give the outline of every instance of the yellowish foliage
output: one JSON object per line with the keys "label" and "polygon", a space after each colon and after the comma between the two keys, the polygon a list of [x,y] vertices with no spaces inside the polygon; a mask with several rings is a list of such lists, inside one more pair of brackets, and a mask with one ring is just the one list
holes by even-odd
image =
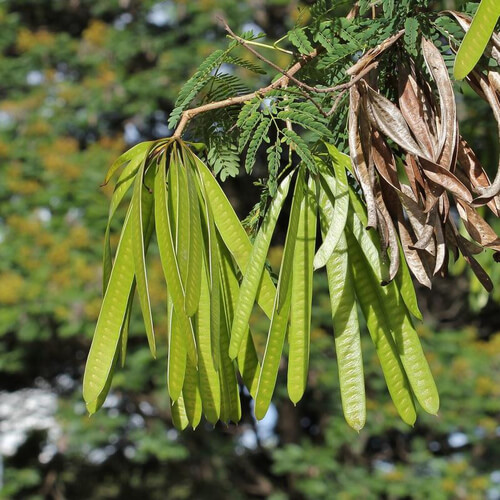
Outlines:
{"label": "yellowish foliage", "polygon": [[70,259],[70,255],[69,246],[67,242],[61,243],[56,243],[49,251],[47,255],[48,260],[50,264],[56,267],[61,266],[68,263]]}
{"label": "yellowish foliage", "polygon": [[21,275],[13,271],[8,271],[0,274],[0,303],[6,305],[12,305],[18,303],[22,296],[24,285],[24,280]]}
{"label": "yellowish foliage", "polygon": [[89,247],[90,243],[90,239],[88,229],[81,225],[75,225],[70,229],[69,236],[69,242],[68,244],[75,248],[81,249]]}
{"label": "yellowish foliage", "polygon": [[55,36],[51,33],[45,29],[41,29],[34,32],[24,27],[19,30],[17,41],[17,47],[20,52],[25,52],[29,51],[38,46],[42,46],[48,48],[53,47],[55,42]]}
{"label": "yellowish foliage", "polygon": [[49,123],[45,120],[41,119],[38,119],[26,125],[25,131],[26,135],[32,136],[43,137],[48,135],[51,131],[51,127]]}
{"label": "yellowish foliage", "polygon": [[98,47],[102,46],[106,42],[107,34],[107,24],[99,20],[94,19],[90,23],[88,27],[83,32],[83,40],[89,43]]}

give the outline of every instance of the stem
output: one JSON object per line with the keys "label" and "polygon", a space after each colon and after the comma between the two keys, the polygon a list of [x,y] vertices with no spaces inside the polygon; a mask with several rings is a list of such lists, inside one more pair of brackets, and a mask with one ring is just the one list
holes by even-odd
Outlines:
{"label": "stem", "polygon": [[[293,52],[274,45],[270,45],[254,41],[248,40],[247,39],[246,44],[260,47],[272,50],[274,50],[290,55],[294,56],[296,54]],[[234,39],[232,35],[228,35],[229,38]]]}

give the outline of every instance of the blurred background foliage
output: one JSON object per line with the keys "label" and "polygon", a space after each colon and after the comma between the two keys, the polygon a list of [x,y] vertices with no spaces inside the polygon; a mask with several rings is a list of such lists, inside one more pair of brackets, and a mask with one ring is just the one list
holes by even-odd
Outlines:
{"label": "blurred background foliage", "polygon": [[[442,407],[438,418],[421,414],[413,429],[401,423],[387,394],[376,357],[367,337],[364,345],[369,421],[359,436],[346,425],[342,417],[325,276],[316,276],[313,342],[309,388],[303,401],[295,407],[287,400],[283,365],[273,407],[263,422],[253,421],[249,397],[243,396],[244,416],[239,426],[207,425],[179,434],[171,424],[166,391],[165,344],[157,361],[151,360],[139,316],[133,319],[126,367],[118,372],[105,408],[89,420],[81,396],[81,376],[100,304],[102,240],[112,186],[100,187],[107,167],[120,152],[139,141],[171,134],[166,125],[178,89],[204,57],[227,42],[215,16],[222,13],[235,31],[265,31],[271,40],[279,38],[297,22],[307,22],[306,2],[279,0],[201,0],[197,1],[111,0],[1,0],[0,9],[0,343],[0,499],[182,499],[186,498],[437,499],[500,499],[500,287],[488,297],[459,261],[450,278],[437,282],[432,292],[418,290],[426,322],[419,328],[441,395]],[[467,93],[459,98],[462,133],[480,154],[484,164],[494,168],[498,152],[495,127],[484,104]],[[224,184],[241,217],[258,199],[258,189],[245,177]],[[150,263],[151,296],[158,307],[164,300],[159,261],[153,257]],[[257,342],[264,344],[262,318],[254,317]],[[261,76],[241,73],[250,87],[264,83]],[[500,268],[484,259],[495,283],[500,283]],[[436,9],[455,6],[451,1],[436,3]],[[158,333],[164,340],[166,329],[158,321]],[[281,250],[277,245],[269,258],[278,257]],[[338,2],[343,13],[350,2]]]}

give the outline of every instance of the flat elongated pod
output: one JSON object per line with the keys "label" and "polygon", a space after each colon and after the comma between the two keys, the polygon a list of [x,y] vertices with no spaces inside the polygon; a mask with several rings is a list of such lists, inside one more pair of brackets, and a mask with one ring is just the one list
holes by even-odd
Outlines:
{"label": "flat elongated pod", "polygon": [[232,360],[237,356],[247,327],[260,284],[267,254],[276,223],[284,201],[287,195],[292,175],[290,173],[282,182],[279,187],[276,196],[272,201],[256,237],[254,243],[244,274],[243,280],[241,285],[231,330],[231,337],[229,350],[229,354]]}
{"label": "flat elongated pod", "polygon": [[291,285],[293,268],[293,259],[301,211],[302,204],[307,186],[305,182],[305,167],[301,165],[297,176],[296,183],[292,199],[292,203],[287,232],[287,238],[285,242],[280,270],[279,286],[277,288],[277,305],[278,313],[281,309],[286,299],[284,291],[288,290]]}
{"label": "flat elongated pod", "polygon": [[[302,197],[296,201],[300,204],[296,240],[293,252],[291,294],[291,301],[290,324],[288,334],[289,351],[287,383],[289,398],[295,403],[301,399],[306,387],[309,362],[313,277],[313,262],[316,238],[317,212],[316,189],[314,179],[310,177],[308,183],[303,186],[304,192]],[[294,196],[294,205],[296,200]]]}
{"label": "flat elongated pod", "polygon": [[479,60],[484,51],[493,32],[496,24],[500,15],[500,3],[496,0],[482,0],[471,25],[464,38],[457,54],[454,67],[454,77],[458,80],[465,78],[472,70]]}
{"label": "flat elongated pod", "polygon": [[87,405],[92,404],[97,398],[104,388],[112,370],[115,357],[118,348],[120,336],[127,312],[129,298],[134,278],[134,271],[132,241],[132,227],[129,208],[124,224],[107,288],[103,300],[86,365],[83,383],[83,396]]}
{"label": "flat elongated pod", "polygon": [[358,242],[348,228],[346,234],[351,267],[355,286],[355,292],[366,320],[368,329],[376,349],[391,397],[402,419],[409,425],[413,425],[416,419],[416,412],[411,389],[392,335],[387,316],[393,313],[384,307],[384,297],[381,287]]}
{"label": "flat elongated pod", "polygon": [[221,397],[221,391],[219,377],[214,361],[212,346],[211,311],[211,305],[207,266],[203,258],[202,265],[200,296],[198,311],[195,318],[195,322],[196,342],[198,350],[198,365],[200,393],[202,402],[203,412],[208,421],[214,424],[218,421],[220,413]]}
{"label": "flat elongated pod", "polygon": [[[252,250],[252,244],[247,234],[222,189],[210,171],[203,162],[196,157],[195,162],[204,185],[206,196],[210,201],[215,222],[218,229],[224,242],[236,261],[242,273],[245,273]],[[266,269],[258,286],[257,302],[267,316],[271,318],[275,293],[275,287],[271,278]]]}
{"label": "flat elongated pod", "polygon": [[[265,415],[269,407],[276,382],[287,329],[291,306],[292,288],[290,280],[294,281],[296,276],[292,275],[294,259],[294,253],[296,249],[297,233],[300,221],[301,210],[306,188],[304,167],[300,166],[293,196],[288,227],[280,270],[274,308],[270,326],[260,374],[255,402],[255,418],[262,419]],[[290,343],[297,340],[303,343],[303,339],[290,339]],[[282,305],[280,309],[280,301],[282,301]],[[299,307],[299,303],[293,305]],[[290,385],[294,385],[295,379]],[[304,381],[300,380],[301,386]]]}
{"label": "flat elongated pod", "polygon": [[147,156],[149,149],[141,149],[141,153],[134,156],[124,168],[114,188],[113,194],[110,203],[107,226],[105,232],[103,258],[103,294],[105,291],[108,283],[112,265],[112,259],[110,241],[110,237],[111,223],[118,207],[133,184],[140,166],[144,161]]}
{"label": "flat elongated pod", "polygon": [[168,299],[168,316],[169,320],[168,341],[167,378],[167,385],[169,394],[172,401],[177,401],[181,395],[185,379],[187,363],[187,357],[185,335],[185,331],[180,323],[178,319],[179,316],[176,311],[171,298],[169,294]]}
{"label": "flat elongated pod", "polygon": [[[362,356],[356,298],[352,273],[350,267],[346,236],[343,232],[335,250],[332,254],[326,265],[331,307],[338,366],[341,398],[344,416],[348,424],[354,429],[358,431],[364,426],[366,419],[366,403]],[[320,199],[323,215],[321,219],[322,231],[326,231],[328,226],[324,221],[331,215],[332,207],[324,192]]]}
{"label": "flat elongated pod", "polygon": [[[379,238],[376,232],[370,229],[366,229],[368,219],[365,207],[359,195],[349,186],[349,208],[346,219],[346,225],[356,237],[363,250],[369,258],[369,261],[377,277],[383,282],[389,281],[389,271],[387,263],[380,250],[380,243]],[[317,160],[318,168],[321,174],[320,185],[333,206],[335,203],[335,194],[337,190],[337,179],[331,175],[326,166],[321,160]],[[335,156],[340,164],[346,166],[347,156],[339,152],[334,152]]]}
{"label": "flat elongated pod", "polygon": [[123,368],[125,364],[128,335],[130,326],[131,312],[135,290],[135,282],[132,287],[128,302],[127,309],[124,321],[120,338],[120,364]]}
{"label": "flat elongated pod", "polygon": [[[185,311],[188,316],[193,316],[197,310],[200,294],[201,280],[200,282],[203,239],[202,239],[199,203],[196,184],[198,179],[194,174],[190,162],[185,162],[184,169],[186,174],[188,190],[189,222],[189,237],[188,260],[186,282]],[[184,160],[189,157],[185,156]]]}
{"label": "flat elongated pod", "polygon": [[[121,334],[120,345],[120,362],[122,367],[124,366],[125,362],[129,328],[130,324],[132,306],[136,287],[134,280],[129,297],[129,302]],[[147,202],[142,204],[146,207],[145,221],[144,219],[145,231],[145,249],[148,248],[154,228],[154,218],[151,199],[147,199]]]}
{"label": "flat elongated pod", "polygon": [[415,290],[408,266],[405,259],[403,250],[400,245],[400,267],[395,279],[402,298],[409,312],[417,319],[422,320],[422,314],[419,308]]}
{"label": "flat elongated pod", "polygon": [[[89,415],[96,413],[101,407],[104,403],[111,387],[112,380],[114,371],[116,366],[120,351],[117,349],[113,358],[111,369],[108,374],[105,382],[102,389],[97,398],[90,402],[86,404],[87,411],[89,412]],[[123,330],[126,323],[124,323],[121,335],[120,336],[120,343],[122,342]]]}
{"label": "flat elongated pod", "polygon": [[275,386],[282,352],[287,328],[291,304],[291,288],[288,291],[284,291],[286,295],[284,304],[279,314],[276,307],[272,318],[259,378],[254,410],[256,419],[262,419],[267,412],[271,401]]}
{"label": "flat elongated pod", "polygon": [[[113,361],[127,316],[134,280],[134,262],[132,236],[133,232],[132,221],[133,202],[127,212],[115,257],[104,296],[85,370],[83,386],[83,396],[87,404],[92,403],[99,395],[113,372]],[[153,204],[152,196],[142,199],[142,208],[145,237],[145,246],[149,244],[152,232]]]}
{"label": "flat elongated pod", "polygon": [[172,403],[171,412],[172,422],[175,428],[181,431],[187,428],[189,424],[189,420],[187,416],[185,404],[182,394],[176,401]]}
{"label": "flat elongated pod", "polygon": [[186,169],[181,161],[178,151],[174,147],[170,159],[169,173],[171,173],[172,180],[169,184],[169,196],[172,198],[169,204],[172,208],[171,215],[171,222],[175,227],[175,245],[177,260],[184,292],[184,308],[186,303],[186,286],[189,268],[190,234],[191,229],[190,224],[190,208],[188,178]]}
{"label": "flat elongated pod", "polygon": [[229,331],[230,325],[227,305],[223,299],[221,302],[221,319],[220,324],[221,330],[219,338],[220,340],[220,359],[219,374],[221,389],[221,404],[220,419],[226,423],[230,421],[237,422],[241,419],[241,409],[238,380],[236,374],[236,363],[228,356],[229,346]]}
{"label": "flat elongated pod", "polygon": [[137,159],[143,160],[151,148],[151,147],[157,142],[153,141],[139,143],[130,149],[125,152],[116,159],[108,170],[103,184],[107,184],[112,177],[122,165],[128,162],[132,162],[137,161]]}
{"label": "flat elongated pod", "polygon": [[144,235],[143,206],[143,195],[152,198],[152,194],[148,192],[144,193],[145,190],[144,183],[154,179],[154,165],[149,166],[147,175],[145,177],[146,159],[139,168],[134,184],[131,219],[132,219],[132,243],[137,290],[140,304],[144,320],[149,346],[152,354],[156,358],[156,349],[153,322],[151,308],[146,267],[145,250],[146,248]]}
{"label": "flat elongated pod", "polygon": [[314,268],[317,269],[324,266],[335,249],[342,235],[346,223],[349,206],[349,201],[348,184],[345,165],[339,161],[339,155],[335,155],[337,149],[327,143],[327,148],[330,154],[334,168],[336,182],[334,195],[335,199],[334,210],[330,225],[327,232],[324,236],[323,241],[314,258]]}
{"label": "flat elongated pod", "polygon": [[212,353],[215,369],[218,370],[220,359],[220,319],[221,281],[219,277],[220,259],[217,236],[217,232],[211,204],[209,202],[205,188],[201,180],[198,186],[198,192],[203,225],[204,255],[206,261],[205,268],[208,276],[210,319],[210,337]]}
{"label": "flat elongated pod", "polygon": [[[223,294],[226,306],[226,310],[229,320],[229,324],[232,324],[239,293],[239,285],[236,268],[231,255],[224,243],[217,231],[218,247],[220,254],[221,292]],[[260,371],[260,366],[254,342],[249,328],[247,326],[237,358],[238,368],[244,383],[251,395],[255,399]]]}
{"label": "flat elongated pod", "polygon": [[202,404],[200,392],[199,380],[197,367],[192,364],[190,360],[187,360],[186,370],[182,392],[187,417],[192,428],[194,429],[199,425],[202,414]]}
{"label": "flat elongated pod", "polygon": [[[181,275],[177,261],[176,255],[174,235],[172,233],[172,220],[174,217],[170,215],[169,205],[175,193],[168,192],[170,200],[167,200],[166,185],[166,159],[163,155],[155,177],[154,188],[155,210],[155,226],[161,263],[167,286],[168,291],[172,301],[179,327],[184,333],[185,341],[188,355],[196,365],[197,360],[196,345],[192,325],[184,310],[185,296]],[[169,186],[169,191],[175,189],[175,185]]]}
{"label": "flat elongated pod", "polygon": [[432,414],[437,414],[439,407],[439,395],[433,377],[426,359],[424,355],[420,341],[411,320],[411,318],[395,283],[391,283],[382,289],[385,296],[385,302],[387,306],[387,316],[393,335],[398,352],[413,391],[419,403],[425,411]]}

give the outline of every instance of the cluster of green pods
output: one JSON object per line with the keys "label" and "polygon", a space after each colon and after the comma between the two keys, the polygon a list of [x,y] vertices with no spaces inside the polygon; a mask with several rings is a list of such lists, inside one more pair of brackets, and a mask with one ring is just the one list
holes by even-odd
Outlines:
{"label": "cluster of green pods", "polygon": [[[439,396],[411,319],[420,317],[412,281],[404,260],[396,279],[386,285],[388,270],[376,234],[366,230],[366,209],[349,181],[350,158],[327,143],[326,153],[316,157],[317,171],[311,172],[302,164],[283,176],[275,197],[271,200],[253,243],[211,171],[187,144],[175,139],[143,143],[126,152],[110,167],[106,182],[121,168],[111,201],[104,248],[104,297],[84,375],[83,394],[90,414],[98,410],[107,396],[118,357],[124,360],[133,298],[137,291],[151,353],[156,356],[156,342],[148,288],[145,254],[155,231],[167,290],[168,344],[167,381],[174,425],[179,428],[196,427],[203,416],[211,423],[240,420],[240,383],[244,384],[253,398],[255,415],[259,420],[265,416],[272,399],[285,341],[289,342],[287,391],[294,404],[302,398],[307,384],[314,270],[326,266],[330,295],[343,410],[348,425],[359,431],[366,420],[365,394],[358,310],[363,314],[378,355],[391,397],[402,419],[412,426],[416,417],[414,398],[429,414],[438,412]],[[266,267],[268,251],[283,204],[292,191],[290,214],[278,279],[275,285]],[[271,321],[264,353],[257,352],[249,327],[250,316],[256,303]],[[110,221],[129,190],[132,195],[114,257],[110,247]],[[322,235],[321,245],[316,240],[317,233]]]}

